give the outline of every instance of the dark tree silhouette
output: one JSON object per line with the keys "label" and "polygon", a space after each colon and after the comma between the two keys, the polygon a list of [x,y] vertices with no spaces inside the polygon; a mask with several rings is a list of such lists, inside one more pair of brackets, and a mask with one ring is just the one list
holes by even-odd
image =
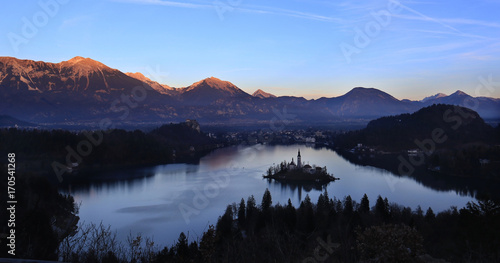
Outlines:
{"label": "dark tree silhouette", "polygon": [[365,192],[362,198],[360,203],[359,210],[360,213],[368,213],[370,210],[370,206],[368,197]]}
{"label": "dark tree silhouette", "polygon": [[266,189],[263,196],[261,205],[262,209],[264,212],[268,211],[272,204],[272,197],[270,192],[266,187]]}
{"label": "dark tree silhouette", "polygon": [[238,224],[239,222],[240,226],[244,226],[245,224],[246,217],[245,214],[246,207],[245,204],[245,200],[242,198],[239,205],[238,210]]}

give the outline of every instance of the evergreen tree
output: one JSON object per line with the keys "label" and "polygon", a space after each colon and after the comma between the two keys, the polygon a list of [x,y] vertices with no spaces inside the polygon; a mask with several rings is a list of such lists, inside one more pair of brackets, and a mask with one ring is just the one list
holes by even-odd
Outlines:
{"label": "evergreen tree", "polygon": [[211,262],[213,257],[215,253],[215,247],[216,233],[213,225],[210,225],[208,231],[204,232],[202,238],[200,242],[199,248],[203,262]]}
{"label": "evergreen tree", "polygon": [[219,217],[216,227],[217,233],[219,235],[222,237],[230,236],[230,235],[232,231],[233,213],[232,206],[228,205],[224,214],[222,217]]}
{"label": "evergreen tree", "polygon": [[307,194],[303,201],[301,203],[300,208],[308,209],[312,209],[313,204],[312,203],[310,198],[308,194]]}
{"label": "evergreen tree", "polygon": [[255,199],[253,195],[251,195],[247,200],[246,210],[245,225],[245,229],[247,230],[247,234],[252,235],[254,232],[255,227],[259,213],[259,211],[257,207],[256,208],[256,203]]}
{"label": "evergreen tree", "polygon": [[307,233],[309,233],[314,229],[315,225],[313,205],[309,196],[310,195],[306,195],[299,208],[299,215],[300,213],[299,222],[299,229]]}
{"label": "evergreen tree", "polygon": [[189,254],[189,249],[187,236],[183,233],[185,232],[181,232],[179,236],[178,240],[175,246],[177,263],[178,262],[188,262]]}
{"label": "evergreen tree", "polygon": [[318,214],[325,215],[323,214],[328,214],[328,205],[329,207],[328,199],[322,194],[320,194],[318,198],[317,205],[317,210]]}
{"label": "evergreen tree", "polygon": [[415,212],[417,217],[423,217],[423,211],[420,205],[418,205]]}
{"label": "evergreen tree", "polygon": [[367,194],[366,196],[366,192],[362,197],[359,209],[360,214],[361,213],[368,213],[370,210],[369,200]]}
{"label": "evergreen tree", "polygon": [[189,252],[190,262],[200,262],[201,260],[201,253],[200,253],[198,245],[196,241],[193,241],[189,246]]}
{"label": "evergreen tree", "polygon": [[353,203],[352,199],[350,195],[349,195],[345,197],[344,202],[344,214],[350,216],[354,212]]}
{"label": "evergreen tree", "polygon": [[263,212],[267,212],[271,206],[272,204],[272,197],[270,191],[266,188],[265,192],[262,199],[262,203],[261,205]]}
{"label": "evergreen tree", "polygon": [[379,195],[376,202],[375,207],[375,214],[378,215],[385,223],[389,218],[389,208],[387,200],[387,197],[385,200]]}
{"label": "evergreen tree", "polygon": [[250,221],[256,211],[257,210],[256,203],[255,199],[253,195],[251,195],[251,196],[247,198],[246,213],[246,219]]}
{"label": "evergreen tree", "polygon": [[430,206],[426,212],[425,216],[425,220],[430,221],[434,219],[435,219],[435,215],[431,207]]}
{"label": "evergreen tree", "polygon": [[295,227],[296,223],[296,210],[292,203],[290,198],[289,197],[288,202],[286,208],[286,217],[285,219],[287,224],[289,228],[289,230],[291,230]]}
{"label": "evergreen tree", "polygon": [[238,212],[238,222],[240,226],[244,226],[245,222],[245,211],[246,209],[245,204],[245,200],[242,198],[239,205]]}

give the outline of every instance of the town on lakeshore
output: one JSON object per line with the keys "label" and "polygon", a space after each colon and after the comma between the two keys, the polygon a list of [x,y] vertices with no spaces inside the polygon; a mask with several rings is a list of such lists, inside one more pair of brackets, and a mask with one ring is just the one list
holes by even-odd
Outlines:
{"label": "town on lakeshore", "polygon": [[322,167],[314,165],[312,166],[308,164],[303,164],[301,156],[300,150],[299,148],[297,156],[297,163],[295,163],[293,157],[290,163],[284,161],[279,164],[269,167],[266,174],[262,177],[270,179],[274,179],[278,181],[311,181],[321,183],[325,183],[339,179],[330,174],[328,174],[326,166]]}

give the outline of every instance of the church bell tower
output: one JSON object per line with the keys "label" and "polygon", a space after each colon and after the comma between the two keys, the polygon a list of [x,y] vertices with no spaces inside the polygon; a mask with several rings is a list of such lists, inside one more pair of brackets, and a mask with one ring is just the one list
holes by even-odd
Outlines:
{"label": "church bell tower", "polygon": [[297,168],[301,168],[302,166],[301,160],[300,149],[298,150],[297,161]]}

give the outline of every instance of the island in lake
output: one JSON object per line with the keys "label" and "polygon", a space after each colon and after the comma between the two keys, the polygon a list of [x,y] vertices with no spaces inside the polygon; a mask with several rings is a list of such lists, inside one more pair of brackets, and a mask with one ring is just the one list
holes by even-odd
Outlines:
{"label": "island in lake", "polygon": [[280,164],[269,167],[266,174],[262,177],[270,179],[274,179],[278,181],[297,181],[312,182],[325,183],[339,179],[330,174],[328,174],[326,166],[325,167],[321,167],[314,165],[312,166],[308,164],[303,165],[301,158],[300,150],[299,148],[297,156],[297,162],[295,165],[294,158],[289,164],[285,161],[281,162]]}

